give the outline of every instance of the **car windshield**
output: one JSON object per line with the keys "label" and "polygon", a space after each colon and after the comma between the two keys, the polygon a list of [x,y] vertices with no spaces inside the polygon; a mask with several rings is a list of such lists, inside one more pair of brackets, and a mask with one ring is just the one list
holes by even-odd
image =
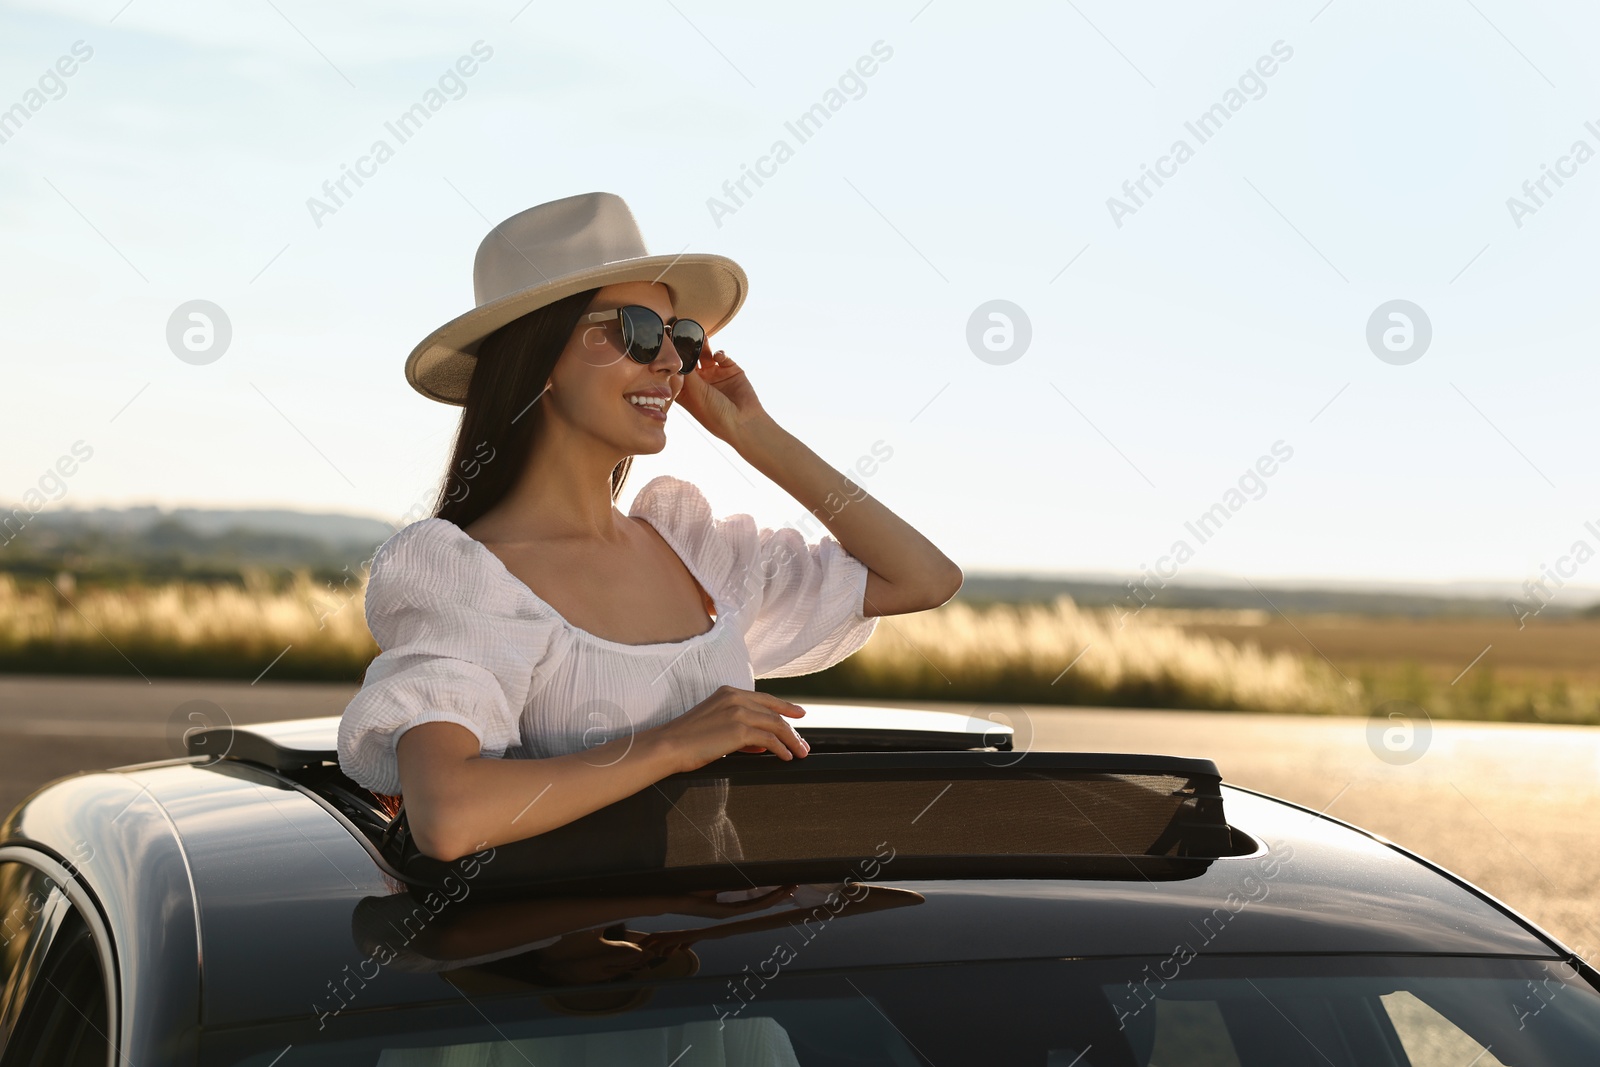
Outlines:
{"label": "car windshield", "polygon": [[655,986],[635,983],[516,994],[457,973],[448,1004],[391,1011],[361,1011],[296,1027],[211,1033],[206,1061],[249,1067],[324,1065],[387,1067],[634,1065],[641,1067],[843,1067],[862,1064],[1067,1067],[1278,1067],[1288,1063],[1348,1067],[1591,1067],[1600,1061],[1600,996],[1567,962],[1499,958],[1210,957],[1190,955],[1159,958],[1020,961],[804,973],[751,969],[739,980],[691,978]]}

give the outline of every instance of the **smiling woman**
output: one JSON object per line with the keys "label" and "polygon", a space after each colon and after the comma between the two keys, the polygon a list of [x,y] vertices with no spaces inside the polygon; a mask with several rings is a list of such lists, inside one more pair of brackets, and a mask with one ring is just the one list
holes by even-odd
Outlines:
{"label": "smiling woman", "polygon": [[[929,541],[771,420],[743,369],[706,339],[730,320],[746,296],[745,273],[731,260],[708,254],[649,257],[627,205],[611,193],[591,193],[537,206],[499,224],[480,246],[474,266],[478,307],[433,332],[407,360],[408,379],[424,395],[464,407],[451,466],[435,515],[401,529],[374,556],[366,598],[367,621],[381,649],[340,722],[339,756],[346,774],[379,795],[403,798],[400,815],[421,852],[444,861],[561,826],[666,778],[740,750],[801,759],[809,749],[790,724],[804,709],[753,688],[756,678],[808,674],[835,664],[866,644],[880,615],[926,610],[950,599],[961,584],[960,570]],[[642,487],[625,515],[615,506],[634,455],[662,452],[679,407],[822,520],[832,535],[809,541],[793,528],[758,528],[748,513],[717,518],[697,486],[665,474]],[[691,814],[725,855],[738,856],[738,839],[711,794],[709,810]],[[494,462],[477,463],[486,441]],[[844,496],[850,508],[823,507]]]}

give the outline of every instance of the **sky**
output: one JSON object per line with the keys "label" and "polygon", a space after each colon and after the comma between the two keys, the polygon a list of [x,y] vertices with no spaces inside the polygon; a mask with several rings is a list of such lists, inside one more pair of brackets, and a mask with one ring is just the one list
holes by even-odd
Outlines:
{"label": "sky", "polygon": [[[201,3],[56,0],[0,6],[0,171],[0,277],[8,336],[0,438],[0,501],[44,486],[49,508],[136,504],[286,507],[396,519],[434,496],[460,411],[412,391],[402,365],[418,340],[473,306],[472,257],[491,226],[529,206],[582,192],[611,191],[628,201],[652,253],[717,252],[742,264],[750,297],[716,340],[742,365],[773,418],[839,469],[888,453],[862,485],[969,571],[1434,582],[1522,582],[1555,567],[1574,585],[1600,585],[1600,485],[1590,444],[1597,379],[1593,252],[1600,192],[1600,93],[1583,49],[1600,15],[1577,3],[1311,1],[1304,3],[809,3],[802,8],[680,0],[590,9],[541,3]],[[700,484],[718,513],[750,512],[765,526],[796,522],[800,505],[679,409],[663,452],[636,460],[621,506],[652,476],[668,472]],[[230,335],[203,363],[168,336],[192,300],[218,307]],[[395,151],[331,213],[308,203],[382,137]],[[445,102],[401,145],[384,124],[443,86]],[[830,118],[802,143],[786,125],[820,102]],[[758,164],[769,175],[734,202],[724,187]],[[451,75],[463,55],[478,58],[472,76]]]}

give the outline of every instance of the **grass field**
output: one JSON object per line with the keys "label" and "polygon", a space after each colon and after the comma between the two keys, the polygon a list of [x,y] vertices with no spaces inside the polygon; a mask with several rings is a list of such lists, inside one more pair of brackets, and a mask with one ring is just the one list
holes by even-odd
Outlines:
{"label": "grass field", "polygon": [[1168,614],[1157,617],[1194,635],[1314,657],[1360,685],[1370,704],[1390,699],[1411,701],[1438,717],[1504,721],[1600,723],[1600,618],[1532,618],[1521,629],[1509,610],[1505,618],[1422,618],[1321,615],[1285,617],[1262,612]]}
{"label": "grass field", "polygon": [[[826,672],[781,681],[784,692],[814,696],[1352,714],[1367,714],[1391,701],[1407,701],[1436,718],[1600,724],[1600,619],[1533,619],[1521,630],[1514,619],[1372,617],[1151,609],[1120,620],[1113,610],[1085,609],[1062,597],[1047,603],[970,605],[958,600],[931,611],[884,618],[866,648]],[[357,681],[378,649],[364,625],[364,582],[336,588],[300,572],[286,585],[247,573],[244,587],[193,583],[74,588],[70,582],[20,582],[0,573],[0,671],[214,678]]]}

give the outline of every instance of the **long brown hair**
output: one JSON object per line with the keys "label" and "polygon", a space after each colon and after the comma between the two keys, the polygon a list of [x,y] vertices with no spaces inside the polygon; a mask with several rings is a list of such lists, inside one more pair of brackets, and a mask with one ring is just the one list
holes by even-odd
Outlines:
{"label": "long brown hair", "polygon": [[[520,317],[488,334],[479,344],[449,467],[439,491],[434,515],[465,527],[498,503],[514,485],[529,461],[535,427],[543,416],[543,407],[533,402],[544,392],[555,364],[599,288],[575,293]],[[618,498],[631,465],[632,456],[623,458],[611,472],[612,500]]]}

